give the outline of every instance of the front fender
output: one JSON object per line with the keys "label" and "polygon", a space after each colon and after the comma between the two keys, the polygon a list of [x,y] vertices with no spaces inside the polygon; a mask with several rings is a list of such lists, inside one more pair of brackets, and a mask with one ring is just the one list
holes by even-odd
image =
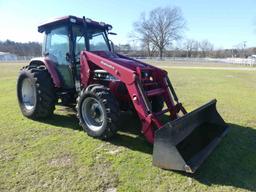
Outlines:
{"label": "front fender", "polygon": [[39,57],[37,58],[32,58],[34,59],[30,60],[29,65],[45,65],[53,81],[55,87],[59,88],[61,87],[61,83],[53,61],[46,57]]}

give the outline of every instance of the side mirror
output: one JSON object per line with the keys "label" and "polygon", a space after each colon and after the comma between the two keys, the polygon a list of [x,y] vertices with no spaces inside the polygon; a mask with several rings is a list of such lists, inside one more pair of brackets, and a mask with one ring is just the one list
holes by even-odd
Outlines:
{"label": "side mirror", "polygon": [[112,52],[115,52],[114,47],[114,43],[110,40],[109,39],[110,44],[111,48],[110,46]]}
{"label": "side mirror", "polygon": [[117,33],[112,32],[108,32],[109,35],[117,35]]}

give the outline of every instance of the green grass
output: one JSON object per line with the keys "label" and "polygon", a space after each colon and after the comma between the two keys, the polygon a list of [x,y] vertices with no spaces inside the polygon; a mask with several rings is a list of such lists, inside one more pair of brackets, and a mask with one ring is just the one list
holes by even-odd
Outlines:
{"label": "green grass", "polygon": [[174,69],[168,70],[171,79],[180,99],[189,111],[205,103],[213,98],[217,98],[217,104],[218,110],[231,127],[228,134],[216,149],[193,176],[178,172],[164,170],[152,166],[152,148],[142,136],[138,135],[139,123],[133,116],[123,116],[123,125],[118,135],[109,142],[105,142],[88,137],[79,127],[74,113],[58,106],[53,118],[42,122],[33,121],[23,117],[19,110],[16,97],[16,79],[21,64],[0,63],[0,187],[0,191],[104,191],[117,189],[117,191],[239,191],[247,190],[256,192],[256,83],[256,75],[254,71],[238,71],[187,69]]}

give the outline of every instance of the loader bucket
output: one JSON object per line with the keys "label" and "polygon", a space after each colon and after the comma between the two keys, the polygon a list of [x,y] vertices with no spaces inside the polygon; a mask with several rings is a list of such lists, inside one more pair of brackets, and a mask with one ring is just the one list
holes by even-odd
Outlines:
{"label": "loader bucket", "polygon": [[153,164],[164,169],[168,169],[184,171],[190,173],[194,173],[196,170],[209,155],[217,145],[221,139],[227,132],[228,127],[216,109],[216,100],[213,100],[208,103],[189,113],[180,118],[170,122],[166,123],[162,128],[158,129],[155,133],[155,137],[153,153]]}

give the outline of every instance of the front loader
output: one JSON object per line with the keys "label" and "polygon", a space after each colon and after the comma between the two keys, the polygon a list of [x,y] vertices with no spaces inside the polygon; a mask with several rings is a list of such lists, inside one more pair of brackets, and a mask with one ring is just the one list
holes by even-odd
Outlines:
{"label": "front loader", "polygon": [[130,110],[136,113],[141,122],[141,131],[149,143],[153,144],[153,164],[164,169],[180,170],[193,173],[209,155],[227,132],[228,127],[216,109],[216,100],[213,100],[193,111],[188,113],[179,101],[171,82],[166,71],[120,54],[116,53],[113,48],[113,44],[108,38],[112,26],[101,22],[96,22],[90,19],[67,16],[38,26],[38,31],[45,34],[45,40],[43,44],[43,57],[32,59],[28,65],[21,69],[17,84],[17,94],[20,107],[24,116],[34,119],[43,119],[52,115],[56,104],[68,106],[76,106],[77,115],[79,123],[88,135],[100,139],[110,139],[118,130],[121,125],[119,121],[120,111],[126,111]]}

